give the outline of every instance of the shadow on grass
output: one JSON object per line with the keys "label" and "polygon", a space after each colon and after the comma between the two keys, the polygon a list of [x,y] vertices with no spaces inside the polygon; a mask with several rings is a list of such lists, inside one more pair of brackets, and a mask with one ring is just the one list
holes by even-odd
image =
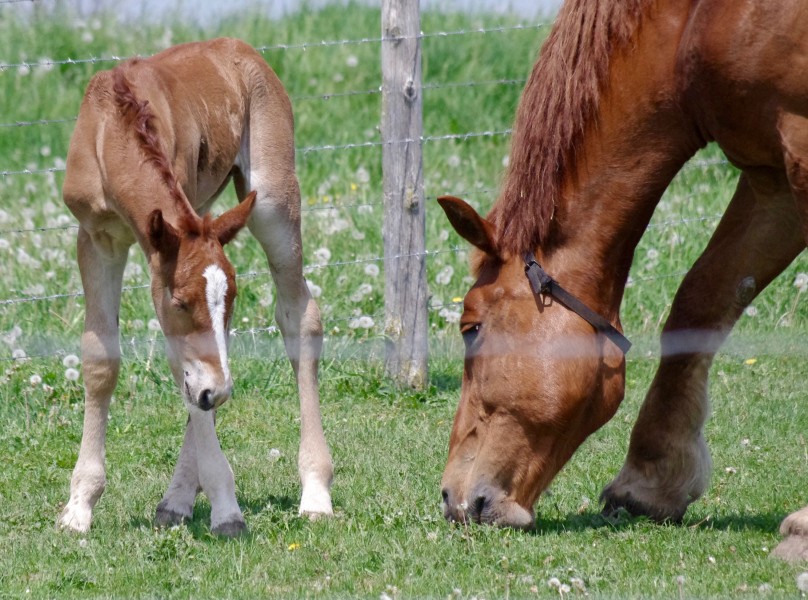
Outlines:
{"label": "shadow on grass", "polygon": [[[269,495],[262,498],[251,498],[237,497],[238,503],[244,515],[248,528],[241,538],[251,537],[250,521],[259,518],[278,523],[294,520],[300,520],[301,524],[307,522],[306,518],[297,516],[298,500],[294,497],[283,495]],[[210,528],[211,508],[207,500],[202,497],[195,503],[192,518],[183,522],[194,539],[219,539],[224,540],[229,539],[211,534]],[[153,520],[141,517],[131,518],[129,525],[133,529],[154,529],[158,527]]]}
{"label": "shadow on grass", "polygon": [[785,517],[786,513],[731,514],[714,517],[687,517],[680,523],[669,522],[657,523],[646,517],[630,515],[627,511],[620,511],[617,516],[605,516],[598,512],[571,513],[562,518],[544,518],[538,515],[535,527],[531,533],[538,536],[549,533],[559,533],[567,531],[578,532],[608,528],[617,531],[647,527],[667,527],[727,531],[755,531],[773,533],[778,531],[780,523]]}

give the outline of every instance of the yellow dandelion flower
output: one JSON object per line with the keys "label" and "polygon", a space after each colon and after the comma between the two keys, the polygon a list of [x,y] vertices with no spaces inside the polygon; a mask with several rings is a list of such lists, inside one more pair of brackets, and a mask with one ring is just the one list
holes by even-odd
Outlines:
{"label": "yellow dandelion flower", "polygon": [[752,365],[756,364],[758,359],[756,358],[749,358],[744,361],[745,366],[746,365]]}
{"label": "yellow dandelion flower", "polygon": [[288,551],[294,551],[300,548],[301,546],[301,544],[296,542],[291,544],[288,547]]}
{"label": "yellow dandelion flower", "polygon": [[358,185],[357,184],[352,182],[350,185],[351,192],[352,191],[357,191],[358,187]]}
{"label": "yellow dandelion flower", "polygon": [[459,297],[453,297],[452,300],[453,303],[459,303],[463,301],[463,298],[458,296]]}

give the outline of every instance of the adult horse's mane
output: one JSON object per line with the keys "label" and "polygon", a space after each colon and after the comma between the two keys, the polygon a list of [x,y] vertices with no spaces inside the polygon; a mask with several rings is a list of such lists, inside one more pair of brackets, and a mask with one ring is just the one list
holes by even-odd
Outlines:
{"label": "adult horse's mane", "polygon": [[132,126],[140,148],[149,163],[153,165],[166,185],[170,195],[180,210],[183,228],[191,233],[200,234],[198,224],[200,219],[194,218],[194,213],[190,207],[188,201],[177,180],[169,160],[160,142],[154,122],[156,117],[150,108],[148,100],[139,101],[125,73],[125,67],[137,64],[140,59],[134,59],[121,65],[113,70],[113,90],[115,102],[121,111],[124,120]]}
{"label": "adult horse's mane", "polygon": [[551,220],[560,197],[564,173],[574,165],[575,154],[581,143],[585,132],[593,123],[607,76],[611,56],[631,40],[650,0],[566,0],[527,82],[518,109],[512,138],[510,162],[500,196],[488,216],[498,231],[498,248],[510,253],[520,253],[537,248],[548,239]]}

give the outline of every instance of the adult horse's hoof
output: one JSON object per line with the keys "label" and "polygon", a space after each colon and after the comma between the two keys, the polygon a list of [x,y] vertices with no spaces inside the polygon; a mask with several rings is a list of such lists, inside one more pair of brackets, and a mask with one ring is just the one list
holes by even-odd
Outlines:
{"label": "adult horse's hoof", "polygon": [[232,520],[217,525],[211,528],[212,533],[219,536],[232,538],[237,537],[247,532],[247,527],[244,520]]}
{"label": "adult horse's hoof", "polygon": [[805,507],[800,510],[787,516],[782,523],[780,529],[780,533],[786,538],[771,552],[771,556],[792,562],[808,561],[808,507]]}
{"label": "adult horse's hoof", "polygon": [[663,523],[667,522],[680,523],[687,509],[687,503],[681,508],[671,506],[657,506],[635,498],[630,492],[619,493],[611,486],[607,486],[601,493],[600,500],[603,505],[601,513],[605,518],[614,518],[623,510],[634,516],[645,516],[657,523]]}

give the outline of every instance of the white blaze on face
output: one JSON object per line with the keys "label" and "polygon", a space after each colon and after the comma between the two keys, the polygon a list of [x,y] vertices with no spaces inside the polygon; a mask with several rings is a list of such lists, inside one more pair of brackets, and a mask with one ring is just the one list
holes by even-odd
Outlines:
{"label": "white blaze on face", "polygon": [[227,277],[221,268],[216,265],[210,265],[203,271],[203,276],[206,280],[206,299],[212,326],[218,351],[223,375],[225,382],[229,381],[230,377],[227,359],[227,352],[225,323],[226,297],[228,289]]}

